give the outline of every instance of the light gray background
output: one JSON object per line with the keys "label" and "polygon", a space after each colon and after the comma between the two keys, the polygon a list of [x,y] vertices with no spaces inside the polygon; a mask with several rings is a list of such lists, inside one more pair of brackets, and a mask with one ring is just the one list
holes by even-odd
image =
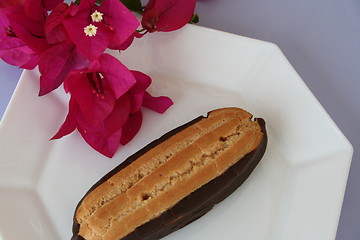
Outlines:
{"label": "light gray background", "polygon": [[[353,145],[354,153],[336,240],[360,240],[360,162],[359,158],[360,134],[360,93],[360,41],[360,0],[238,0],[198,0],[197,11],[200,16],[200,25],[270,42],[276,43],[281,49],[305,82]],[[0,62],[0,117],[1,117],[9,101],[21,73],[20,69]]]}

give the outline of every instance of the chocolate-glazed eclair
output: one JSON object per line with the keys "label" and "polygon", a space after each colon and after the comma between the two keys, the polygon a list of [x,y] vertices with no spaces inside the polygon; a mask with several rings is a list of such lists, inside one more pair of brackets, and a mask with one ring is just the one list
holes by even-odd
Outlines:
{"label": "chocolate-glazed eclair", "polygon": [[206,117],[201,116],[169,132],[137,152],[103,177],[87,192],[76,208],[74,216],[73,233],[72,240],[154,240],[159,239],[199,218],[210,210],[216,204],[224,199],[239,187],[248,177],[261,159],[265,151],[267,143],[267,138],[264,120],[259,118],[252,119],[252,115],[240,108],[224,108],[209,112]]}

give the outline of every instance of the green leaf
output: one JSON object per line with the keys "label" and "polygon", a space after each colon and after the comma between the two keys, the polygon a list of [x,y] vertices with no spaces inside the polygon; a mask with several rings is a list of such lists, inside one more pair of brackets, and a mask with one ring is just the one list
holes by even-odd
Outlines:
{"label": "green leaf", "polygon": [[189,23],[195,24],[199,22],[199,17],[197,13],[195,13]]}
{"label": "green leaf", "polygon": [[131,11],[137,12],[142,14],[143,12],[143,8],[140,0],[119,0]]}

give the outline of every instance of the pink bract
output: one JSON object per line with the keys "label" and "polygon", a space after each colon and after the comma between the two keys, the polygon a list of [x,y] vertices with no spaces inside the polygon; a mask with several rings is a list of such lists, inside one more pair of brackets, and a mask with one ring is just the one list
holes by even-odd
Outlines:
{"label": "pink bract", "polygon": [[89,65],[87,59],[81,55],[76,46],[72,43],[67,42],[63,42],[55,45],[50,48],[41,55],[39,62],[39,70],[41,74],[40,79],[40,87],[39,96],[44,95],[52,91],[60,86],[68,75],[70,71],[81,69]]}
{"label": "pink bract", "polygon": [[65,1],[63,0],[24,0],[24,10],[28,17],[35,20],[44,20],[47,16],[47,11],[51,11],[52,10],[59,4]]}
{"label": "pink bract", "polygon": [[102,54],[97,60],[93,61],[90,67],[92,71],[100,72],[107,80],[116,98],[118,98],[127,92],[136,82],[135,78],[128,68],[124,65],[116,58],[108,54]]}
{"label": "pink bract", "polygon": [[85,119],[88,123],[93,125],[104,120],[114,108],[115,102],[118,99],[124,94],[134,85],[136,80],[131,73],[121,62],[111,55],[103,54],[87,68],[71,72],[64,82],[65,91],[71,94],[71,95],[76,101]]}
{"label": "pink bract", "polygon": [[161,31],[167,32],[176,30],[182,27],[192,19],[194,12],[196,4],[196,0],[150,0],[146,6],[141,23],[143,28],[147,30],[148,32]]}
{"label": "pink bract", "polygon": [[65,41],[69,41],[69,38],[63,24],[63,20],[67,17],[70,12],[70,6],[64,3],[62,3],[57,5],[46,19],[45,22],[45,33],[47,41],[51,44],[54,44]]}
{"label": "pink bract", "polygon": [[45,38],[43,28],[43,21],[39,21],[31,19],[25,14],[23,5],[17,5],[0,8],[0,40],[1,44],[0,49],[0,58],[10,64],[27,69],[33,69],[38,63],[40,54],[47,49],[48,45]]}
{"label": "pink bract", "polygon": [[136,84],[129,90],[130,98],[132,102],[132,112],[135,112],[140,109],[140,106],[143,106],[159,113],[164,113],[172,104],[173,106],[173,101],[169,98],[164,96],[156,97],[151,96],[146,90],[150,85],[152,81],[150,77],[142,72],[136,71],[132,71],[132,72],[136,79]]}
{"label": "pink bract", "polygon": [[64,0],[43,0],[42,3],[43,1],[43,6],[45,10],[49,11],[53,10],[56,6],[64,2]]}
{"label": "pink bract", "polygon": [[[72,5],[70,7],[70,14],[63,22],[66,30],[70,38],[77,46],[82,54],[90,60],[93,60],[100,56],[109,46],[115,48],[120,47],[136,30],[140,23],[134,15],[118,0],[104,0],[100,6],[95,5],[96,0],[82,0],[80,6]],[[91,24],[98,28],[95,36],[87,36],[84,32],[84,28]],[[100,22],[93,22],[90,16],[95,11],[103,13],[103,20]]]}
{"label": "pink bract", "polygon": [[[115,92],[120,90],[111,85],[117,80],[113,79],[116,69],[120,62],[116,63],[114,57],[105,54],[100,57],[100,61],[91,65],[90,68],[72,72],[69,77],[65,80],[65,90],[71,94],[68,114],[64,122],[56,134],[52,139],[57,139],[68,134],[77,129],[88,144],[97,151],[106,156],[112,157],[120,145],[125,145],[136,135],[142,124],[142,118],[141,105],[162,113],[174,103],[168,97],[153,97],[146,91],[151,83],[151,78],[143,73],[136,71],[128,71],[131,75],[131,79],[128,80],[129,86],[122,88],[127,90],[117,97]],[[126,72],[123,68],[122,72]]]}

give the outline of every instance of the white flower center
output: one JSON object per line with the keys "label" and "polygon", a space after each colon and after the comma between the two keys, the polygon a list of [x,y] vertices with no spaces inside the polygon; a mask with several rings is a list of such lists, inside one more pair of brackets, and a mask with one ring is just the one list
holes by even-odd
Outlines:
{"label": "white flower center", "polygon": [[89,25],[84,28],[84,32],[86,35],[87,36],[91,37],[96,35],[97,31],[97,28],[99,28],[91,24]]}
{"label": "white flower center", "polygon": [[99,12],[96,10],[94,10],[96,11],[91,14],[92,21],[97,22],[99,22],[103,20],[103,13]]}

